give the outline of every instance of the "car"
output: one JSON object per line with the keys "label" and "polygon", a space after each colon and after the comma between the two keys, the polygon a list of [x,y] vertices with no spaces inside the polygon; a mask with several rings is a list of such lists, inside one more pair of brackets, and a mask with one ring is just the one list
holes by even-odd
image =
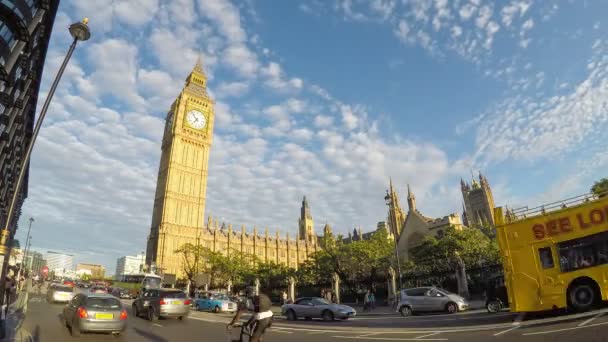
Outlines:
{"label": "car", "polygon": [[329,302],[323,298],[317,297],[305,297],[297,299],[293,304],[286,304],[281,307],[282,314],[289,320],[296,320],[300,317],[303,317],[307,319],[317,318],[321,318],[325,321],[332,321],[336,319],[346,320],[356,316],[356,310],[349,306]]}
{"label": "car", "polygon": [[440,288],[434,287],[420,287],[401,290],[399,303],[397,306],[397,310],[402,316],[406,317],[419,312],[437,312],[444,311],[448,313],[455,313],[469,309],[469,304],[467,300],[461,296]]}
{"label": "car", "polygon": [[86,293],[79,293],[63,308],[63,319],[72,336],[76,337],[85,332],[104,332],[119,336],[126,328],[128,315],[127,312],[118,299],[108,294]]}
{"label": "car", "polygon": [[215,313],[224,312],[236,312],[238,304],[232,301],[226,294],[209,292],[207,293],[201,293],[198,298],[194,299],[194,306],[195,310],[200,311],[211,311]]}
{"label": "car", "polygon": [[63,281],[63,285],[74,287],[75,286],[75,282],[71,280],[68,279]]}
{"label": "car", "polygon": [[97,285],[92,287],[89,290],[90,293],[107,294],[108,294],[108,292],[107,288],[102,286]]}
{"label": "car", "polygon": [[47,290],[47,301],[50,303],[56,303],[63,302],[65,303],[70,301],[74,295],[74,288],[70,286],[60,285],[56,285]]}
{"label": "car", "polygon": [[133,315],[137,317],[142,316],[153,322],[160,317],[166,318],[171,317],[176,317],[180,320],[182,320],[189,315],[191,309],[190,307],[191,301],[183,291],[172,289],[148,289],[141,292],[138,298],[135,299],[132,305]]}

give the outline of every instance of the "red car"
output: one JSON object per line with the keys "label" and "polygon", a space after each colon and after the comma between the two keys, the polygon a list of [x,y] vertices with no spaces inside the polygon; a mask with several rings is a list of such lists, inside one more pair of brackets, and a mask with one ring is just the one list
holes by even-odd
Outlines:
{"label": "red car", "polygon": [[64,280],[63,285],[71,287],[74,287],[75,285],[74,281],[70,280]]}

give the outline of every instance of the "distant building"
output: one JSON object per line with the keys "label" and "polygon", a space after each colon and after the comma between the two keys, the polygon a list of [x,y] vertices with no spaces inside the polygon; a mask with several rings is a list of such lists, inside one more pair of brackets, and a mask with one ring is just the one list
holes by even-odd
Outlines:
{"label": "distant building", "polygon": [[49,272],[53,272],[56,276],[61,277],[68,273],[69,271],[73,271],[73,255],[57,252],[47,251],[45,257],[49,271]]}
{"label": "distant building", "polygon": [[31,252],[28,252],[28,266],[32,273],[32,274],[39,275],[41,274],[41,270],[45,265],[46,267],[46,261],[41,253],[33,251],[29,251]]}
{"label": "distant building", "polygon": [[417,209],[415,196],[408,184],[408,195],[407,199],[409,210],[406,216],[401,233],[398,239],[398,249],[401,256],[405,259],[409,259],[409,251],[413,248],[421,244],[425,237],[430,235],[438,237],[441,237],[446,229],[452,227],[459,230],[464,228],[464,226],[459,215],[455,213],[439,218],[431,218],[424,215]]}
{"label": "distant building", "polygon": [[[32,136],[40,85],[49,41],[58,6],[60,0],[1,0],[0,5],[0,222],[6,222],[10,203],[14,192],[27,146]],[[26,170],[12,221],[12,234],[14,235],[21,211],[21,206],[28,193],[28,174]]]}
{"label": "distant building", "polygon": [[[102,265],[96,264],[83,263],[79,263],[76,267],[76,273],[85,274],[87,274],[91,276],[91,278],[96,279],[103,279],[105,276],[105,269]],[[89,272],[84,272],[87,271]]]}
{"label": "distant building", "polygon": [[142,272],[145,265],[145,254],[134,256],[124,256],[117,259],[116,265],[115,276],[114,274],[115,279],[121,279],[122,276],[127,275],[137,274]]}
{"label": "distant building", "polygon": [[491,188],[486,177],[479,173],[479,183],[473,177],[471,184],[468,183],[461,179],[461,190],[463,197],[463,208],[464,206],[463,221],[466,226],[494,226],[495,223],[493,210],[495,205]]}

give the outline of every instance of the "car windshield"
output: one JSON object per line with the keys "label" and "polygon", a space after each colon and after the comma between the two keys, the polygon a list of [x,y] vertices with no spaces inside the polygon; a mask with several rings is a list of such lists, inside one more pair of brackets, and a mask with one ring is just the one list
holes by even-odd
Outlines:
{"label": "car windshield", "polygon": [[90,308],[118,309],[121,305],[119,300],[114,298],[100,298],[92,297],[87,299],[87,306]]}
{"label": "car windshield", "polygon": [[313,304],[318,305],[330,305],[331,303],[326,300],[322,298],[317,298],[313,299]]}
{"label": "car windshield", "polygon": [[229,300],[229,299],[226,295],[222,294],[212,294],[211,296],[210,294],[210,299],[219,300]]}
{"label": "car windshield", "polygon": [[74,291],[72,287],[68,286],[56,286],[55,289],[56,291],[61,292],[72,292]]}

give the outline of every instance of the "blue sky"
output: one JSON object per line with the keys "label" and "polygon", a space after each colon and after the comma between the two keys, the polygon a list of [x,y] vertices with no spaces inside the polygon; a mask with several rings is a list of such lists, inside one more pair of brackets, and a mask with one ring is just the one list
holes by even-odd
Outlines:
{"label": "blue sky", "polygon": [[327,221],[341,234],[359,226],[368,231],[387,216],[383,196],[391,176],[402,197],[409,182],[418,199],[418,208],[428,216],[443,216],[461,209],[459,179],[481,170],[490,180],[497,205],[533,205],[587,192],[593,181],[604,176],[608,158],[604,134],[608,123],[607,27],[602,16],[608,9],[604,2],[511,0],[507,1],[462,0],[458,1],[339,0],[333,1],[125,0],[63,1],[60,6],[45,68],[43,91],[48,87],[70,42],[67,25],[88,15],[93,39],[79,45],[54,99],[33,155],[30,189],[18,235],[23,238],[26,219],[34,215],[33,244],[36,248],[68,251],[76,255],[76,261],[104,263],[112,274],[116,258],[143,250],[149,230],[164,117],[198,55],[202,55],[209,78],[209,91],[217,101],[215,138],[210,160],[207,213],[227,222],[295,235],[301,197],[308,196],[318,233]]}

